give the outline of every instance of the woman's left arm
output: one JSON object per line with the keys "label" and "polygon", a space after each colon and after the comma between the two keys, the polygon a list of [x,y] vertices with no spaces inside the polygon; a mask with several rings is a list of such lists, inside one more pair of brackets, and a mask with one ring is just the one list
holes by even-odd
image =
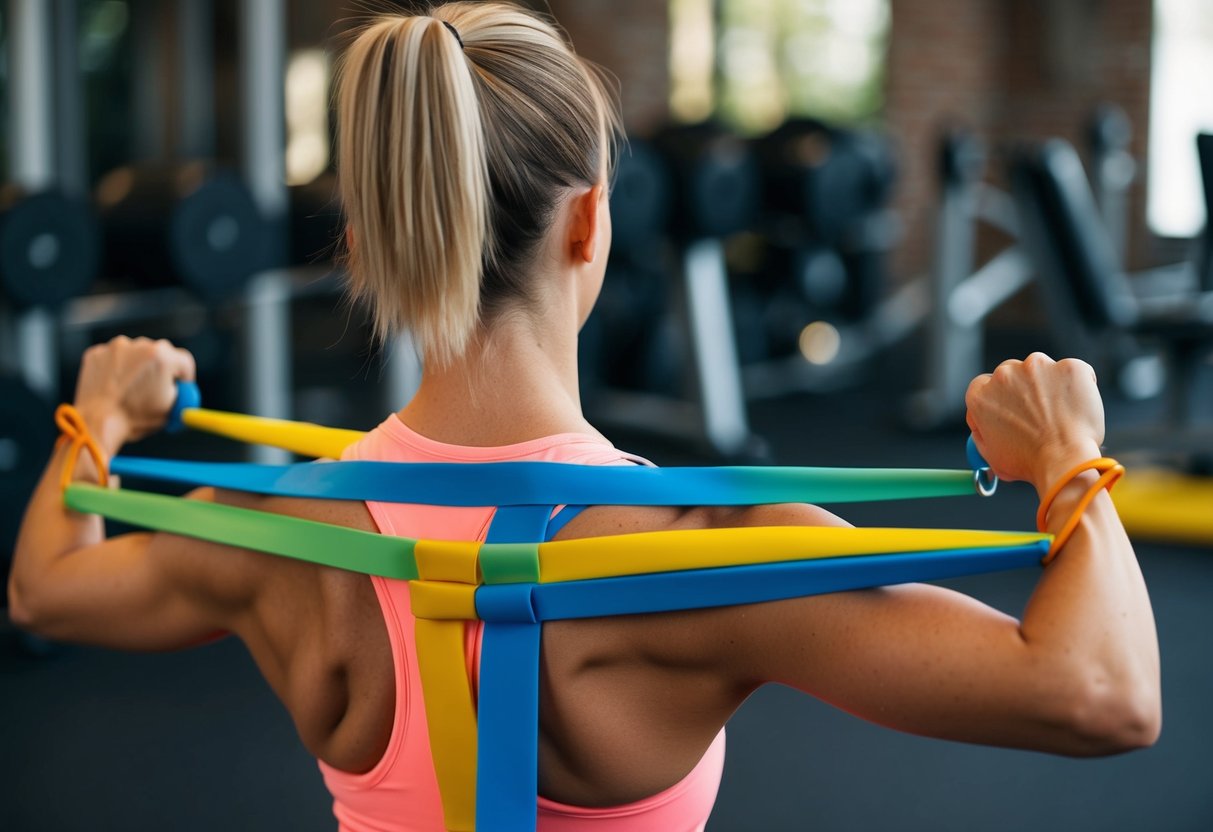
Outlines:
{"label": "woman's left arm", "polygon": [[[213,594],[185,580],[189,542],[169,535],[129,534],[106,540],[102,518],[73,512],[63,505],[59,475],[69,456],[64,442],[51,458],[27,508],[17,540],[8,585],[9,615],[17,625],[51,638],[135,649],[168,649],[204,640],[222,627],[223,612],[208,600]],[[74,402],[107,461],[126,443],[161,428],[175,398],[175,380],[193,380],[195,366],[189,353],[163,341],[120,338],[86,351]],[[71,474],[74,481],[97,483],[101,477],[91,457],[82,451]]]}

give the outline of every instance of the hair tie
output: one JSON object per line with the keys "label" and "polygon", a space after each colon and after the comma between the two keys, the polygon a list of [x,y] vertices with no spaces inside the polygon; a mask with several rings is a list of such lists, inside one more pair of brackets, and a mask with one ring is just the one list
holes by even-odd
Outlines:
{"label": "hair tie", "polygon": [[442,23],[451,33],[456,39],[461,49],[464,48],[464,44],[460,35],[454,26],[450,23],[444,20],[443,19]]}
{"label": "hair tie", "polygon": [[91,456],[97,469],[100,485],[105,486],[109,483],[108,467],[104,454],[90,433],[88,426],[83,417],[75,407],[69,404],[61,404],[56,410],[54,417],[56,425],[60,428],[61,436],[56,444],[56,448],[68,443],[69,447],[61,472],[60,481],[61,489],[65,490],[70,485],[76,464],[82,449],[86,449]]}

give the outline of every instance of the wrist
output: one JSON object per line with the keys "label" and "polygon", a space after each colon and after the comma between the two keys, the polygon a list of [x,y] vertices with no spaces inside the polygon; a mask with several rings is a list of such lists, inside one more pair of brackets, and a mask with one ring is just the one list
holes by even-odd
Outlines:
{"label": "wrist", "polygon": [[1103,457],[1101,449],[1094,440],[1089,439],[1053,446],[1041,454],[1031,482],[1036,489],[1039,497],[1043,497],[1047,491],[1079,464]]}
{"label": "wrist", "polygon": [[129,438],[129,424],[118,407],[94,400],[81,400],[75,404],[77,410],[83,418],[92,436],[107,457],[115,456]]}

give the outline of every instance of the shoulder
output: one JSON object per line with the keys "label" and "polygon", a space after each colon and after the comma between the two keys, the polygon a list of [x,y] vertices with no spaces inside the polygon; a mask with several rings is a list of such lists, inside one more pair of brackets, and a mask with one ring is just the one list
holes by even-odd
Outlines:
{"label": "shoulder", "polygon": [[308,499],[267,496],[232,490],[203,488],[191,493],[190,498],[207,500],[221,504],[278,514],[370,531],[378,531],[365,505],[362,501],[327,499]]}
{"label": "shoulder", "polygon": [[597,506],[588,509],[573,519],[557,536],[557,540],[656,531],[773,526],[844,526],[849,524],[829,511],[814,505],[799,503],[749,506],[646,507]]}
{"label": "shoulder", "polygon": [[[254,606],[270,587],[298,587],[299,582],[310,580],[324,572],[338,572],[312,564],[241,548],[163,533],[151,535],[148,554],[158,562],[159,567],[177,586],[185,588],[196,599],[236,616]],[[188,494],[189,499],[284,515],[376,532],[376,526],[362,502],[271,497],[225,489],[200,488]]]}
{"label": "shoulder", "polygon": [[[588,637],[583,647],[591,652],[600,647],[618,655],[633,652],[661,665],[680,666],[688,661],[703,666],[715,665],[725,672],[738,666],[730,651],[746,648],[738,640],[770,637],[768,614],[776,611],[771,605],[748,605],[679,612],[597,619],[585,622],[582,633]],[[845,521],[823,508],[805,504],[781,504],[740,507],[592,507],[573,519],[555,539],[571,539],[659,531],[776,526],[847,526]]]}

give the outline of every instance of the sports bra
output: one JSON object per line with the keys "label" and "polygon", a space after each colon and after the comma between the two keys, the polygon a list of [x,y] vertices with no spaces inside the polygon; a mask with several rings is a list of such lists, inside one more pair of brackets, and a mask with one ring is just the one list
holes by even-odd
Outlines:
{"label": "sports bra", "polygon": [[[363,775],[346,773],[319,762],[321,773],[334,799],[334,812],[342,832],[439,832],[444,829],[443,814],[431,750],[414,639],[414,622],[407,581],[371,576],[388,632],[394,665],[396,688],[395,715],[388,746],[381,761]],[[574,807],[538,797],[538,831],[543,832],[636,832],[659,829],[675,832],[702,830],[716,798],[723,765],[725,739],[723,730],[697,765],[684,779],[656,795],[625,805],[601,808]],[[393,415],[342,454],[345,460],[404,462],[470,462],[539,461],[597,465],[652,464],[620,451],[602,439],[582,434],[561,434],[503,447],[481,448],[441,444],[415,433]],[[369,511],[381,534],[441,540],[485,540],[496,511],[490,507],[449,507],[398,503],[366,502]],[[465,659],[475,693],[483,622],[476,621],[465,626]],[[558,507],[548,522],[546,538],[551,539],[582,507]]]}

